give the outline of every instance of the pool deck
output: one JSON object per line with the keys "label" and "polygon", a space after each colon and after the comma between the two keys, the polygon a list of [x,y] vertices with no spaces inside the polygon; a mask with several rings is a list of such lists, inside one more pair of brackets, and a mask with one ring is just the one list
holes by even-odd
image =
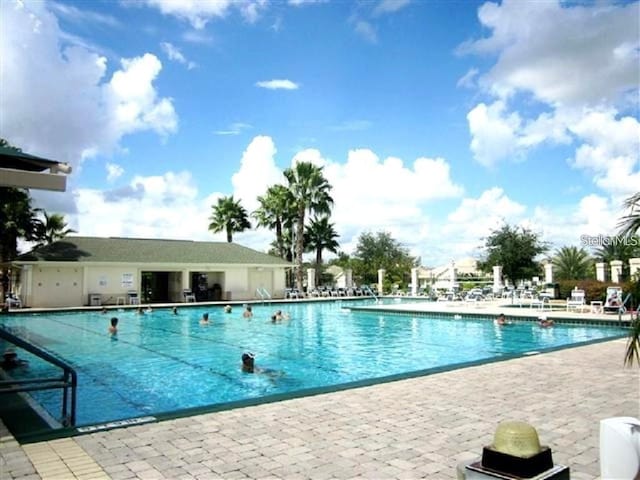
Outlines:
{"label": "pool deck", "polygon": [[[457,463],[479,457],[483,446],[490,444],[498,421],[523,420],[536,427],[542,444],[550,446],[556,463],[570,466],[572,480],[594,479],[599,477],[599,421],[614,416],[640,417],[640,367],[624,368],[625,338],[388,383],[262,405],[111,430],[63,439],[19,445],[0,422],[0,480],[10,479],[229,479],[255,478],[264,479],[454,479]],[[499,310],[513,316],[512,310],[488,305],[481,307],[491,316]],[[466,313],[466,309],[442,306],[452,313]],[[574,314],[546,314],[552,318]]]}

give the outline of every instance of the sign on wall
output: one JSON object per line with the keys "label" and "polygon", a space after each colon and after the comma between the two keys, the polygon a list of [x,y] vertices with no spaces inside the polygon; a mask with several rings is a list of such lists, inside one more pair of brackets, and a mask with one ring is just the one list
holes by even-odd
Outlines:
{"label": "sign on wall", "polygon": [[122,276],[122,288],[129,288],[129,289],[133,288],[134,284],[134,277],[133,273],[123,273]]}
{"label": "sign on wall", "polygon": [[107,276],[103,276],[105,275],[99,277],[98,284],[101,288],[107,287],[108,283]]}

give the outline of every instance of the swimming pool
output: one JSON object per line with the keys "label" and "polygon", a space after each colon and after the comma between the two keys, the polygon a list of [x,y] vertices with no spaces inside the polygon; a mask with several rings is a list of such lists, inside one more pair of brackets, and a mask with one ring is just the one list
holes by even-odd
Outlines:
{"label": "swimming pool", "polygon": [[[491,361],[625,335],[626,331],[619,327],[560,324],[545,330],[532,321],[517,321],[506,327],[498,327],[488,318],[472,318],[352,311],[345,307],[366,302],[300,302],[253,306],[254,318],[242,318],[242,307],[236,306],[231,314],[224,314],[222,307],[180,307],[176,316],[167,308],[140,315],[133,311],[37,313],[2,316],[1,322],[8,330],[65,360],[78,371],[77,425],[91,425],[118,420],[177,413],[196,408],[216,408],[231,402],[260,401],[274,395],[298,395],[320,390],[342,388],[346,385],[373,383],[394,377],[417,375],[477,362]],[[32,392],[33,397],[53,418],[60,415],[60,393],[56,391]],[[52,375],[54,368],[20,350],[20,357],[30,360],[29,367],[11,374],[33,377]],[[254,352],[257,366],[271,370],[270,374],[250,374],[241,372],[240,357],[244,351]],[[292,319],[276,324],[271,323],[270,316],[276,309],[283,309]],[[108,336],[109,319],[115,314],[119,319],[117,338]],[[199,321],[204,312],[210,312],[210,325],[201,325]]]}

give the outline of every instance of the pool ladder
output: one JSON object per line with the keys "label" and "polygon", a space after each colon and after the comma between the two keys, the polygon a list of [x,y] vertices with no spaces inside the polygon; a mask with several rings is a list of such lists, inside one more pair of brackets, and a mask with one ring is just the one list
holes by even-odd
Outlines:
{"label": "pool ladder", "polygon": [[367,284],[361,289],[366,293],[367,293],[375,299],[376,303],[379,303],[379,299],[378,298]]}
{"label": "pool ladder", "polygon": [[258,287],[256,290],[256,295],[261,298],[262,301],[265,302],[265,300],[271,300],[271,296],[269,292],[263,287]]}
{"label": "pool ladder", "polygon": [[76,421],[76,405],[77,373],[70,365],[46,352],[35,345],[24,340],[16,336],[2,326],[0,326],[0,337],[16,346],[21,348],[29,352],[47,362],[62,369],[62,373],[61,377],[47,378],[15,379],[12,378],[0,380],[0,394],[6,394],[55,389],[62,389],[62,403],[61,422],[63,426],[74,426]]}

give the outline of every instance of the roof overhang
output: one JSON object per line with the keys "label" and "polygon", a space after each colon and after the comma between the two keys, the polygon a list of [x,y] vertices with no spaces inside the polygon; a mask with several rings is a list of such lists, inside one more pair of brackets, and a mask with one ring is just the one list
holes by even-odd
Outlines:
{"label": "roof overhang", "polygon": [[71,173],[71,167],[69,164],[46,159],[21,152],[10,148],[0,147],[0,186],[24,188],[31,188],[43,190],[62,191],[66,191],[66,174]]}

